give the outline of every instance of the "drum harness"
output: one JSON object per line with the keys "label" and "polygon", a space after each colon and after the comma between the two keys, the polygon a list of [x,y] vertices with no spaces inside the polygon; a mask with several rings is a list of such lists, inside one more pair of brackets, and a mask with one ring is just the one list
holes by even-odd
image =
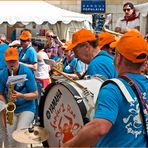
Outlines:
{"label": "drum harness", "polygon": [[[145,133],[144,135],[146,139],[146,147],[148,147],[148,126],[147,128],[145,113],[146,115],[148,111],[147,103],[146,105],[146,103],[139,88],[132,79],[131,79],[127,76],[125,75],[123,75],[119,77],[126,81],[131,88],[135,94],[137,98],[139,104],[141,119],[140,117],[141,121],[141,122],[143,126]],[[109,80],[108,80],[103,83],[101,87],[105,85],[110,82],[116,84],[128,102],[131,104],[135,101],[134,100],[123,83],[121,80],[114,78]],[[143,107],[141,106],[144,106],[146,110],[146,113],[143,111]],[[145,77],[148,79],[148,76]]]}

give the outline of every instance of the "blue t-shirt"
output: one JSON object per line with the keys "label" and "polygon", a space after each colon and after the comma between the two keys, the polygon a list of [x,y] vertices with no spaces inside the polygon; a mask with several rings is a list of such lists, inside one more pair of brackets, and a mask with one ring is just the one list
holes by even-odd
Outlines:
{"label": "blue t-shirt", "polygon": [[96,75],[100,75],[108,79],[114,78],[117,77],[117,72],[114,65],[114,60],[113,56],[112,56],[107,52],[103,50],[102,50],[98,53],[99,54],[95,56],[89,64],[88,67],[87,71],[87,75],[91,75],[92,76]]}
{"label": "blue t-shirt", "polygon": [[76,71],[80,73],[81,71],[82,73],[82,70],[80,60],[76,59],[78,58],[73,57],[69,62],[70,63],[67,63],[65,57],[63,60],[63,67],[64,67],[63,71],[66,73],[73,74],[74,73],[74,69],[76,69]]}
{"label": "blue t-shirt", "polygon": [[24,63],[31,64],[37,63],[37,53],[35,49],[31,46],[30,45],[27,49],[23,50],[22,51],[22,46],[19,50],[19,61]]}
{"label": "blue t-shirt", "polygon": [[0,70],[1,70],[6,67],[6,61],[5,63],[4,55],[6,50],[9,46],[8,45],[4,43],[5,44],[0,44]]}
{"label": "blue t-shirt", "polygon": [[[120,79],[124,84],[134,100],[135,101],[130,104],[122,94],[116,85],[112,83],[110,83],[106,85],[100,90],[97,101],[96,106],[95,118],[101,118],[105,119],[109,121],[113,124],[112,127],[107,134],[103,137],[101,139],[97,144],[96,146],[99,147],[146,147],[146,140],[144,134],[144,129],[141,121],[139,117],[139,104],[137,98],[135,94],[125,80],[124,80],[120,78]],[[143,75],[133,74],[129,74],[128,72],[127,76],[132,79],[133,79],[140,89],[145,98],[146,103],[148,104],[148,79]],[[144,112],[146,113],[146,109],[143,105]],[[147,118],[148,119],[148,115],[147,113],[146,120]],[[148,124],[148,120],[147,120],[147,124]]]}
{"label": "blue t-shirt", "polygon": [[[31,70],[27,67],[21,64],[20,64],[18,72],[17,76],[18,75],[26,74],[27,75],[27,79],[26,81],[21,83],[17,83],[14,90],[15,90],[22,93],[27,93],[36,91],[37,89],[35,78]],[[28,100],[21,98],[19,98],[14,102],[16,105],[15,113],[17,113],[25,111],[31,111],[35,113],[36,111],[36,107],[35,100]],[[5,95],[6,100],[8,100],[8,91],[9,85],[7,83],[8,77],[9,75],[8,70],[6,67],[4,70],[0,72],[0,78],[4,78],[2,79],[0,79],[0,93],[4,93]]]}
{"label": "blue t-shirt", "polygon": [[56,61],[57,61],[62,57],[58,56],[54,56],[53,60]]}

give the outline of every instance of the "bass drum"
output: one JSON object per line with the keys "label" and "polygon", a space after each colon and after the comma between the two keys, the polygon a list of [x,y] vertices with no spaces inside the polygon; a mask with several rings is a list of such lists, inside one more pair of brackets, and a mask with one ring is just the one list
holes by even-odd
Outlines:
{"label": "bass drum", "polygon": [[[39,107],[39,111],[40,123],[45,129],[49,131],[49,137],[47,141],[43,142],[43,146],[46,147],[57,147],[69,140],[77,134],[84,124],[88,122],[91,117],[86,118],[86,115],[90,107],[87,102],[85,98],[87,96],[84,96],[83,89],[74,83],[67,80],[63,80],[65,81],[57,81],[48,85],[43,96],[42,96]],[[104,82],[104,79],[100,77],[90,77],[85,80],[77,80],[76,82],[87,89],[89,91],[93,94],[93,98],[86,98],[88,99],[92,99],[93,103],[95,104],[101,84]]]}

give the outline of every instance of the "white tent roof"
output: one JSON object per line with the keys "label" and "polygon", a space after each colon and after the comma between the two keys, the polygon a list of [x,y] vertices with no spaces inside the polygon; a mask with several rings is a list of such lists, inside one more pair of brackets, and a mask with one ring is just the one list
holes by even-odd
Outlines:
{"label": "white tent roof", "polygon": [[78,13],[66,10],[56,7],[46,2],[42,1],[0,1],[0,24],[4,22],[7,22],[12,25],[16,23],[17,22],[21,22],[26,25],[27,24],[30,22],[34,22],[37,24],[41,24],[46,21],[50,23],[50,24],[54,24],[58,22],[58,21],[62,21],[65,24],[67,24],[71,22],[72,21],[89,21],[91,24],[92,20],[92,16]]}
{"label": "white tent roof", "polygon": [[146,3],[135,5],[136,10],[140,11],[140,13],[144,13],[148,14],[148,2]]}

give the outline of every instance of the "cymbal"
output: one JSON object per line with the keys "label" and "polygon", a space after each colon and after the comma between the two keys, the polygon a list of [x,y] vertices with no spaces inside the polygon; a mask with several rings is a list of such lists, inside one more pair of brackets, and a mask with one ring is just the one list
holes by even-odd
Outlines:
{"label": "cymbal", "polygon": [[49,135],[48,131],[43,128],[38,126],[34,126],[33,128],[29,128],[19,129],[15,130],[12,134],[13,139],[21,143],[32,144],[37,144],[42,143],[42,142],[47,140],[49,136]]}

